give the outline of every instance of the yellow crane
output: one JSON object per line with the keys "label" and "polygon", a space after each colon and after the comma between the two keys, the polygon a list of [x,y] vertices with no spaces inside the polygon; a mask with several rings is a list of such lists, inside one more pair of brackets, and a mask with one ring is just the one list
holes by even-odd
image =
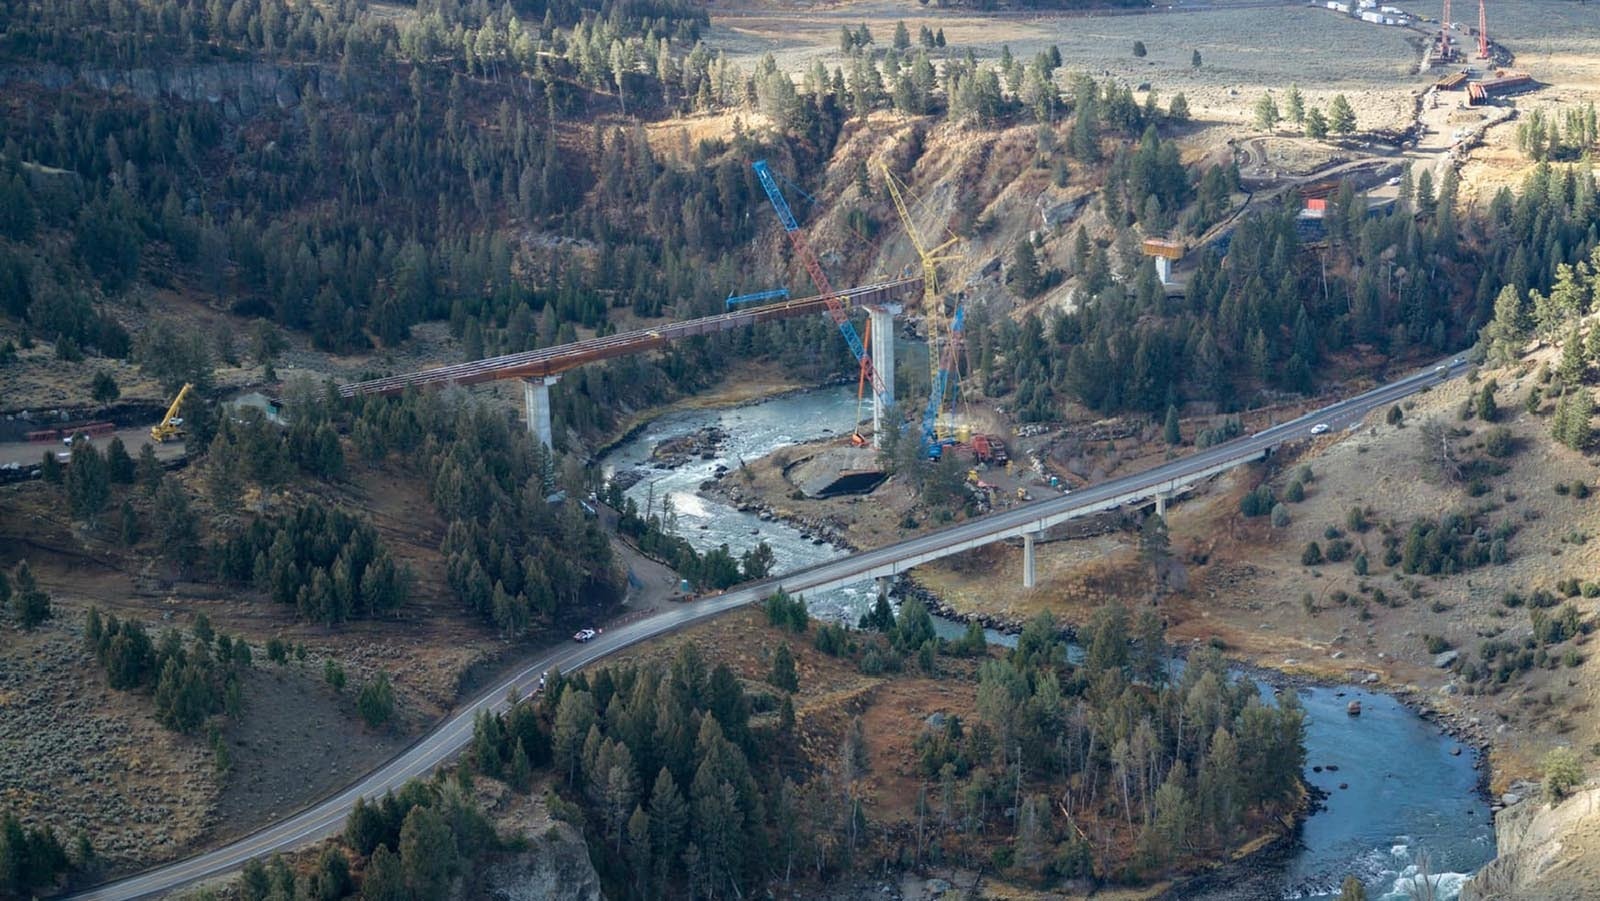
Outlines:
{"label": "yellow crane", "polygon": [[162,421],[150,429],[151,438],[158,443],[163,443],[182,436],[183,432],[181,428],[183,419],[177,416],[184,402],[193,389],[193,384],[185,383],[169,407]]}
{"label": "yellow crane", "polygon": [[[911,190],[891,172],[886,164],[880,161],[879,167],[907,235],[920,259],[924,278],[924,314],[926,326],[930,376],[930,391],[938,391],[943,345],[947,338],[944,305],[937,278],[938,263],[959,259],[959,253],[943,253],[961,240],[954,235],[936,247],[929,247],[914,224],[904,196]],[[939,439],[947,437],[952,430],[950,420],[938,416],[939,410],[931,410],[932,415],[936,417],[934,425]]]}

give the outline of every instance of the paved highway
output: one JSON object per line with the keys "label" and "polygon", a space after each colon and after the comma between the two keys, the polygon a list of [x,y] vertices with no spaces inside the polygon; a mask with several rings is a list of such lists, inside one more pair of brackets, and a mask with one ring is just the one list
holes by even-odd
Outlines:
{"label": "paved highway", "polygon": [[301,846],[338,833],[357,798],[376,798],[436,769],[470,743],[477,714],[483,710],[504,711],[513,688],[524,697],[546,669],[571,671],[645,640],[688,626],[766,597],[779,586],[793,593],[832,587],[1032,531],[1042,524],[1097,510],[1132,496],[1165,491],[1223,467],[1253,460],[1286,440],[1308,437],[1319,423],[1336,430],[1358,421],[1370,411],[1391,404],[1467,369],[1464,359],[1456,358],[1309,414],[1164,465],[1067,495],[1019,507],[884,547],[825,562],[698,601],[670,607],[653,616],[598,635],[593,641],[551,650],[488,689],[402,753],[347,788],[301,812],[218,849],[75,895],[81,901],[121,901],[161,894],[202,879],[231,871],[252,859]]}

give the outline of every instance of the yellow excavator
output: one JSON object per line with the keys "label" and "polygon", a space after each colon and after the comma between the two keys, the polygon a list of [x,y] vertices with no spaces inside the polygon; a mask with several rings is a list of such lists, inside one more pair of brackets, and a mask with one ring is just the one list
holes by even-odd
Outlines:
{"label": "yellow excavator", "polygon": [[151,438],[158,443],[163,443],[180,437],[184,434],[181,428],[183,419],[177,415],[181,409],[183,404],[193,389],[193,384],[185,383],[169,407],[162,421],[150,429]]}

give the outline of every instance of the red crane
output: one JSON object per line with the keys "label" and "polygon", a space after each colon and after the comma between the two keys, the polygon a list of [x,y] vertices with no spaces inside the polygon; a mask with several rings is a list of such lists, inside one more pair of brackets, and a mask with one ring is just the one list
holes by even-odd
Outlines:
{"label": "red crane", "polygon": [[850,321],[847,305],[832,288],[798,224],[766,160],[758,160],[752,165],[759,181],[783,224],[784,229],[818,289],[827,302],[829,314],[848,344],[866,378],[870,381],[883,409],[887,410],[893,406],[893,396],[888,390],[882,375],[873,367],[872,360]]}
{"label": "red crane", "polygon": [[1452,23],[1451,0],[1443,0],[1443,9],[1441,19],[1441,26],[1439,34],[1439,56],[1441,60],[1448,61],[1453,57],[1451,42],[1451,29]]}
{"label": "red crane", "polygon": [[1486,12],[1486,0],[1479,0],[1478,47],[1478,59],[1490,59]]}

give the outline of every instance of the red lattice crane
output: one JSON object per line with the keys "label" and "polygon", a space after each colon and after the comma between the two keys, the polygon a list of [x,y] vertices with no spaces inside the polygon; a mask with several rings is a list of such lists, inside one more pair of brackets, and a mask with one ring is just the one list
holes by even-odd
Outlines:
{"label": "red lattice crane", "polygon": [[1440,60],[1449,61],[1453,56],[1451,40],[1452,22],[1451,0],[1443,0],[1443,4],[1438,41],[1438,53]]}
{"label": "red lattice crane", "polygon": [[772,205],[779,216],[786,233],[822,296],[826,298],[829,314],[843,336],[878,398],[883,409],[887,410],[893,406],[893,396],[888,390],[882,376],[874,367],[866,349],[850,321],[848,307],[831,286],[821,268],[820,264],[801,231],[790,207],[783,195],[766,160],[760,160],[753,163],[753,168]]}
{"label": "red lattice crane", "polygon": [[1486,12],[1486,0],[1479,0],[1478,45],[1478,58],[1485,60],[1490,59]]}

